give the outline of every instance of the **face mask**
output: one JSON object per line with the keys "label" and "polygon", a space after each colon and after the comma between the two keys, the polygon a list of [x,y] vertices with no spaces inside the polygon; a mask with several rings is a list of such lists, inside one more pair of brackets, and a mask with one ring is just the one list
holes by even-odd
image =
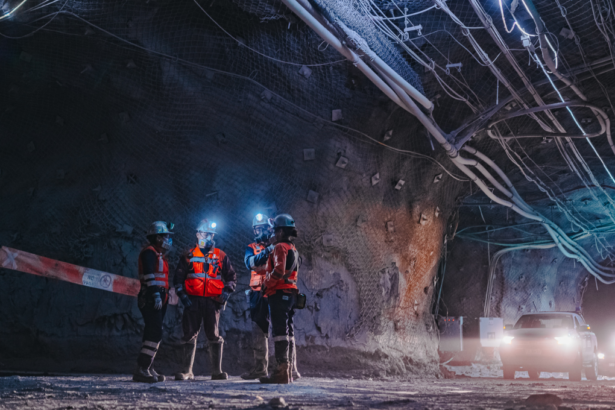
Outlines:
{"label": "face mask", "polygon": [[209,248],[213,246],[214,244],[213,237],[210,235],[203,239],[204,238],[198,238],[198,244],[199,248]]}
{"label": "face mask", "polygon": [[254,241],[257,243],[263,243],[267,242],[270,236],[269,232],[264,232],[254,238]]}
{"label": "face mask", "polygon": [[164,238],[164,239],[161,245],[162,248],[168,250],[172,247],[172,238]]}

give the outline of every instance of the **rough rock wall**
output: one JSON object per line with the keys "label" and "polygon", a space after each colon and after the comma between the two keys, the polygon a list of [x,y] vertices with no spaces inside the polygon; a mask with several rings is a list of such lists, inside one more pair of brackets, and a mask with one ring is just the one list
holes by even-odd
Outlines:
{"label": "rough rock wall", "polygon": [[[385,149],[365,138],[365,134],[380,140],[387,130],[393,130],[392,146],[430,154],[430,142],[411,117],[395,109],[347,63],[313,67],[310,76],[298,74],[299,67],[266,62],[276,70],[250,71],[254,54],[221,37],[215,26],[189,10],[123,10],[120,5],[111,27],[135,43],[176,55],[175,61],[144,51],[100,33],[83,35],[83,25],[68,18],[59,22],[64,33],[51,32],[17,41],[1,40],[0,88],[3,92],[1,111],[0,243],[41,255],[135,278],[137,257],[144,242],[144,230],[152,220],[172,221],[177,225],[172,263],[194,240],[194,226],[203,216],[218,221],[217,245],[228,253],[239,275],[239,286],[222,315],[221,328],[226,341],[224,367],[236,375],[250,364],[248,313],[243,294],[250,276],[241,261],[245,247],[251,240],[251,219],[256,212],[289,212],[296,218],[300,233],[297,245],[303,257],[299,285],[308,297],[308,307],[296,315],[299,359],[307,374],[343,374],[372,375],[395,374],[437,375],[436,357],[437,335],[429,310],[446,221],[461,187],[433,162]],[[134,299],[7,270],[0,270],[0,284],[5,296],[0,299],[0,365],[6,369],[74,371],[131,371],[139,347],[142,322]],[[159,360],[162,371],[176,370],[182,306],[168,308]],[[244,33],[250,45],[273,44],[271,31],[287,30],[285,21]],[[316,50],[320,41],[308,31],[296,29],[293,48]],[[195,368],[198,374],[209,371],[202,338]],[[342,109],[344,119],[336,125],[329,121],[332,109]],[[345,167],[336,166],[342,156],[348,161]],[[400,191],[394,188],[400,179],[406,182]],[[226,3],[218,12],[220,17],[228,12]],[[190,44],[175,42],[190,35]],[[325,53],[330,62],[338,56]],[[199,63],[186,63],[189,56]],[[236,9],[234,19],[243,18]]]}

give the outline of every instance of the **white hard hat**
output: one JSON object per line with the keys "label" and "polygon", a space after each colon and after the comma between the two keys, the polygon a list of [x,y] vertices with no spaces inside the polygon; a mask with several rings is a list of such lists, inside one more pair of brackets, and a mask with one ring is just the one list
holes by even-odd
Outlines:
{"label": "white hard hat", "polygon": [[253,227],[261,226],[264,225],[268,225],[268,219],[269,219],[265,214],[259,213],[253,218]]}
{"label": "white hard hat", "polygon": [[154,221],[150,226],[147,231],[146,237],[147,236],[161,234],[174,234],[174,232],[170,232],[169,229],[173,229],[173,225],[172,223],[168,224],[167,222],[159,221]]}
{"label": "white hard hat", "polygon": [[197,232],[202,232],[216,234],[216,230],[217,224],[214,222],[210,222],[206,219],[202,219],[204,220],[201,220],[197,227]]}

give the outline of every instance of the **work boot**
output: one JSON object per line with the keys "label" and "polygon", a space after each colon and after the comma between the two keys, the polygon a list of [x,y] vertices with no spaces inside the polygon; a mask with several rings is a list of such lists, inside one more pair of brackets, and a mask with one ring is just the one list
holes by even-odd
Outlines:
{"label": "work boot", "polygon": [[150,368],[149,370],[150,374],[155,378],[156,378],[158,382],[163,382],[166,380],[165,376],[157,373],[153,368]]}
{"label": "work boot", "polygon": [[256,327],[256,330],[252,332],[253,351],[255,363],[253,369],[249,372],[242,374],[241,378],[245,380],[253,380],[258,379],[261,377],[266,377],[268,369],[268,340],[267,336],[260,328]]}
{"label": "work boot", "polygon": [[297,369],[297,365],[296,346],[294,337],[290,339],[289,346],[289,361],[291,369],[291,373],[293,381],[298,379],[302,377],[301,376]]}
{"label": "work boot", "polygon": [[155,383],[158,381],[155,377],[151,375],[148,369],[138,366],[137,369],[133,375],[133,381],[136,382],[151,383]]}
{"label": "work boot", "polygon": [[[266,384],[287,384],[292,383],[291,366],[289,362],[289,341],[287,337],[283,336],[274,337],[275,355],[277,366],[271,376],[260,378],[260,382]],[[276,338],[281,340],[275,340]]]}
{"label": "work boot", "polygon": [[175,374],[175,380],[180,381],[190,380],[195,378],[192,372],[196,349],[196,340],[186,343],[183,347],[182,364],[182,368],[181,372]]}
{"label": "work boot", "polygon": [[262,377],[259,379],[261,383],[266,384],[288,384],[293,382],[290,375],[291,370],[289,362],[282,362],[284,363],[279,363],[274,371],[271,376],[267,377]]}
{"label": "work boot", "polygon": [[212,373],[211,380],[224,380],[228,379],[228,374],[222,371],[221,366],[222,363],[223,341],[211,343],[209,343],[209,350],[212,368]]}

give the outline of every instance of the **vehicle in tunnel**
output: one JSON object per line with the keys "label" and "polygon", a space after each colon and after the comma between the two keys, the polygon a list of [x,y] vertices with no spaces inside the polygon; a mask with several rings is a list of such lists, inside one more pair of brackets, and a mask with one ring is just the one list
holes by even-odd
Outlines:
{"label": "vehicle in tunnel", "polygon": [[569,312],[538,312],[521,316],[514,326],[506,325],[505,334],[500,349],[500,354],[503,365],[504,379],[514,379],[516,370],[527,371],[530,379],[539,379],[541,371],[550,372],[568,372],[570,380],[580,381],[584,370],[588,380],[596,380],[598,375],[598,356],[596,336],[580,314]]}

